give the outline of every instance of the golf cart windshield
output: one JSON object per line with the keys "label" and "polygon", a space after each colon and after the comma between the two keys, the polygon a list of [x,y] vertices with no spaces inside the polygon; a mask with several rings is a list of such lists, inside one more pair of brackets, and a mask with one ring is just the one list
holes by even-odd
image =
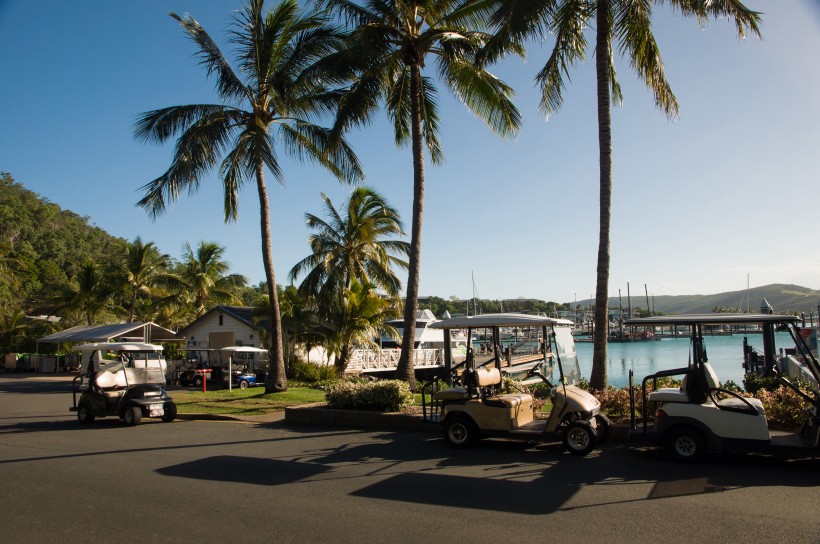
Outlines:
{"label": "golf cart windshield", "polygon": [[[554,328],[555,338],[555,346],[556,356],[560,359],[564,374],[565,382],[568,385],[575,385],[581,380],[581,373],[577,354],[570,327],[559,326]],[[549,380],[555,383],[553,380]]]}
{"label": "golf cart windshield", "polygon": [[162,363],[162,360],[157,352],[122,352],[127,361],[121,363],[110,365],[100,372],[97,377],[97,382],[100,383],[100,374],[105,373],[111,373],[114,380],[119,386],[130,386],[138,384],[157,384],[161,385],[165,384],[165,375]]}

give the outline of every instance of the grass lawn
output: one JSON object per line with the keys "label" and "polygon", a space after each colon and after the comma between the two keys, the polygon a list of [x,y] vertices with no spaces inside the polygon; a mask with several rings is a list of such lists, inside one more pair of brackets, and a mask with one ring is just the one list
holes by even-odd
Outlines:
{"label": "grass lawn", "polygon": [[209,390],[206,394],[199,391],[173,391],[169,392],[177,406],[178,413],[201,413],[235,415],[259,415],[275,411],[282,410],[286,407],[325,401],[325,394],[322,390],[306,387],[289,387],[286,392],[265,394],[263,387],[243,389],[235,388],[231,391],[225,390]]}

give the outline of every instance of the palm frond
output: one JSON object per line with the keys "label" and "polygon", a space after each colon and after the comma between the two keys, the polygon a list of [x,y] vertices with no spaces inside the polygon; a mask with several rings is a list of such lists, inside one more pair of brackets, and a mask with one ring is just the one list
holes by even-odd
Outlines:
{"label": "palm frond", "polygon": [[504,137],[517,134],[521,124],[521,115],[511,100],[514,93],[512,89],[493,75],[482,68],[458,58],[450,58],[438,57],[438,67],[442,78],[454,92],[458,99],[462,101],[474,114],[482,120],[498,135]]}
{"label": "palm frond", "polygon": [[584,32],[593,14],[592,9],[588,3],[583,0],[566,0],[548,16],[551,21],[550,30],[555,36],[556,42],[547,63],[537,75],[535,80],[541,85],[542,95],[540,105],[541,110],[548,115],[560,108],[563,102],[563,91],[565,87],[565,80],[570,81],[569,69],[577,62],[584,59],[587,43]]}
{"label": "palm frond", "polygon": [[651,28],[651,0],[640,0],[629,2],[619,3],[614,7],[613,32],[618,42],[621,54],[629,57],[631,66],[644,81],[648,89],[653,93],[656,105],[672,120],[678,116],[678,106],[677,101],[666,78],[660,53]]}
{"label": "palm frond", "polygon": [[215,73],[217,77],[217,90],[222,99],[235,101],[247,97],[246,89],[231,67],[214,41],[195,19],[189,15],[180,16],[172,12],[169,15],[178,21],[184,30],[199,48],[197,55],[200,59],[200,64],[206,68],[208,76]]}

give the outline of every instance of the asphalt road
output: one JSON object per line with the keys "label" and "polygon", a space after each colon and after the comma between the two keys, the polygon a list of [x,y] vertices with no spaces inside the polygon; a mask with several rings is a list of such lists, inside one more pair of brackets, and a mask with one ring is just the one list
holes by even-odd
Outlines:
{"label": "asphalt road", "polygon": [[451,451],[437,435],[412,432],[367,432],[337,428],[293,427],[236,422],[144,420],[140,426],[128,429],[112,419],[81,427],[67,408],[72,403],[68,378],[16,374],[0,376],[0,541],[5,542],[387,542],[394,543],[532,541],[561,542],[733,542],[820,543],[820,460],[776,460],[768,457],[714,455],[694,466],[676,464],[659,451],[632,449],[616,443],[585,458],[572,457],[555,446],[486,441],[467,451]]}

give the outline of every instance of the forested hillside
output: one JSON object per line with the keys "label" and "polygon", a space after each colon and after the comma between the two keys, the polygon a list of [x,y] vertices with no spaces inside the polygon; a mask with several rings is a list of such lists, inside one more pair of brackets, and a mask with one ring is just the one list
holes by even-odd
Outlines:
{"label": "forested hillside", "polygon": [[84,263],[91,261],[104,267],[110,265],[112,256],[121,255],[127,244],[126,240],[114,237],[98,227],[91,225],[89,219],[63,209],[17,183],[9,173],[0,173],[0,267],[0,301],[7,305],[23,309],[27,313],[48,313],[60,291],[68,286],[71,279],[77,275]]}

